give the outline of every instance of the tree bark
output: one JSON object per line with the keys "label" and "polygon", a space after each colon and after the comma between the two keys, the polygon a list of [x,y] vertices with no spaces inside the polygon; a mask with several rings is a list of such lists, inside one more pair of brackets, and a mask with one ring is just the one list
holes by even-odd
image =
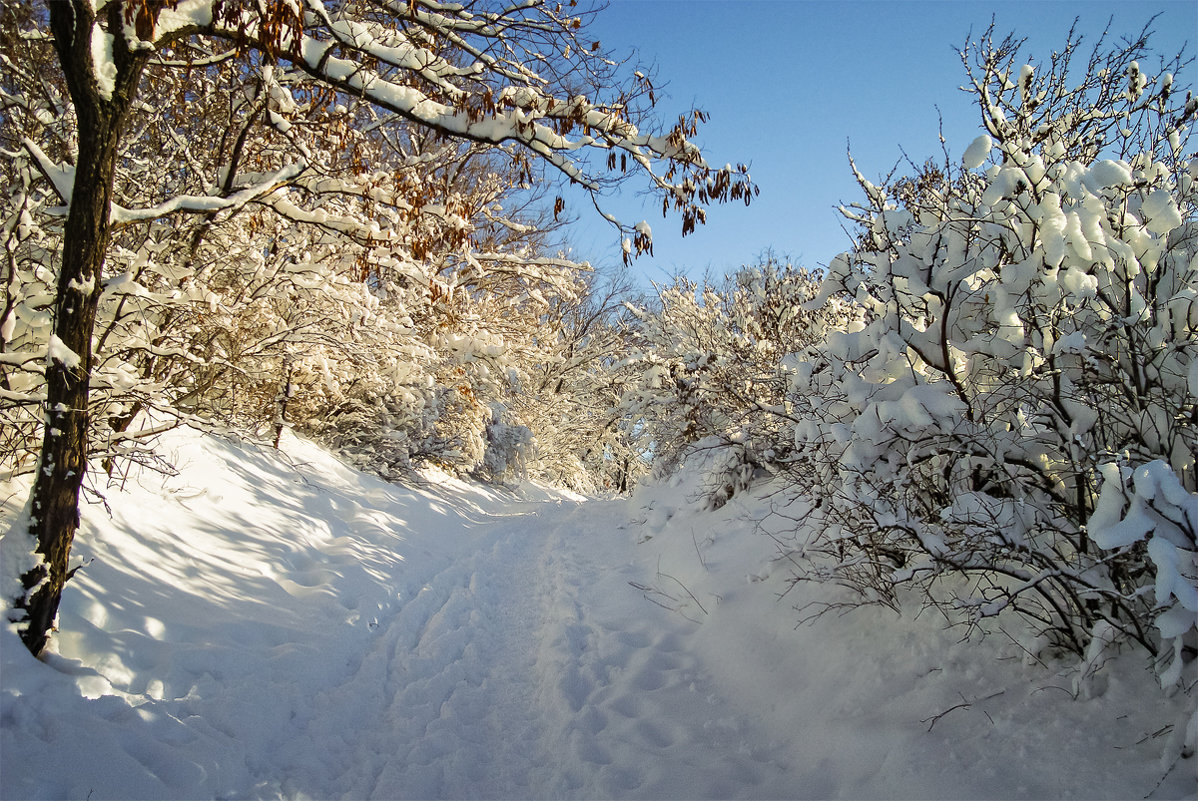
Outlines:
{"label": "tree bark", "polygon": [[121,3],[112,3],[107,7],[109,30],[114,33],[113,60],[117,71],[110,92],[103,92],[92,57],[92,36],[99,32],[92,4],[86,0],[48,0],[51,29],[77,117],[79,141],[74,186],[64,230],[63,249],[56,296],[53,336],[46,366],[46,401],[43,444],[31,500],[30,535],[35,538],[41,562],[22,577],[24,593],[15,606],[25,610],[27,623],[20,637],[35,656],[41,652],[54,625],[64,584],[70,575],[67,562],[79,522],[79,500],[88,454],[88,399],[93,362],[92,337],[102,287],[103,268],[108,241],[114,170],[123,126],[147,58],[145,51],[130,52],[121,33]]}

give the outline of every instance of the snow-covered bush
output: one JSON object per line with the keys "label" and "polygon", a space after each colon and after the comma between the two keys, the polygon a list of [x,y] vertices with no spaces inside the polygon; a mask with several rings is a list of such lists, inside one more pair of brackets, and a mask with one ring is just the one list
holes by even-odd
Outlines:
{"label": "snow-covered bush", "polygon": [[826,330],[842,325],[846,308],[836,300],[814,311],[806,308],[818,292],[819,281],[807,271],[769,256],[754,265],[742,268],[719,285],[707,281],[701,286],[681,276],[672,285],[659,288],[653,304],[635,308],[634,356],[628,361],[638,378],[621,399],[627,414],[640,422],[638,434],[654,454],[654,471],[668,473],[698,441],[722,443],[728,450],[727,481],[718,481],[709,503],[721,505],[756,472],[781,469],[795,458],[791,430],[797,419],[787,396],[790,384],[788,353],[818,341]]}
{"label": "snow-covered bush", "polygon": [[[793,433],[824,501],[812,512],[819,534],[802,551],[826,557],[811,573],[844,581],[869,599],[894,604],[900,587],[916,587],[955,619],[969,621],[1013,612],[1031,622],[1043,642],[1084,655],[1092,636],[1133,640],[1155,654],[1165,639],[1179,655],[1193,618],[1195,465],[1198,442],[1198,161],[1187,148],[1198,102],[1174,83],[1180,56],[1149,75],[1145,36],[1115,47],[1100,41],[1086,65],[1072,64],[1080,43],[1072,39],[1046,63],[1023,63],[1017,41],[988,34],[960,51],[986,131],[957,159],[926,163],[907,178],[876,186],[857,173],[866,201],[843,211],[857,226],[857,246],[832,262],[818,301],[836,298],[860,308],[862,319],[797,358],[791,397],[802,420]],[[1181,657],[1166,662],[1180,672]]]}
{"label": "snow-covered bush", "polygon": [[1152,595],[1157,613],[1154,622],[1163,645],[1161,683],[1167,688],[1179,683],[1184,663],[1192,659],[1198,646],[1196,631],[1198,624],[1198,493],[1187,491],[1167,462],[1157,460],[1133,469],[1114,461],[1098,466],[1102,479],[1100,494],[1087,525],[1092,540],[1106,552],[1145,551],[1156,575]]}
{"label": "snow-covered bush", "polygon": [[534,453],[534,434],[527,426],[510,424],[502,421],[502,408],[495,408],[492,421],[487,427],[486,433],[487,439],[483,462],[479,470],[480,475],[490,481],[503,484],[513,484],[527,478],[527,465]]}

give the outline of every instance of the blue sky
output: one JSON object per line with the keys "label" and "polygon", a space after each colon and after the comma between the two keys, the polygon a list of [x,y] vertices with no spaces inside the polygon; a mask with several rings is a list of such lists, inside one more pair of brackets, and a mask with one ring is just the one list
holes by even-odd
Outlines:
{"label": "blue sky", "polygon": [[[639,258],[632,269],[646,280],[662,281],[680,270],[698,278],[709,268],[716,276],[754,259],[768,247],[807,266],[823,265],[848,245],[835,206],[859,197],[845,157],[849,146],[862,173],[872,180],[890,171],[906,152],[917,164],[938,153],[939,114],[951,152],[957,157],[980,132],[977,113],[959,87],[965,78],[957,52],[971,29],[979,35],[994,18],[997,30],[1028,38],[1024,52],[1039,59],[1062,45],[1074,17],[1090,43],[1113,16],[1112,34],[1136,34],[1155,12],[1155,50],[1172,55],[1184,42],[1191,57],[1198,42],[1198,4],[1190,0],[987,2],[936,0],[878,2],[791,0],[616,0],[596,18],[592,31],[608,50],[625,57],[635,48],[641,63],[656,64],[668,98],[659,106],[666,121],[694,105],[712,114],[698,141],[713,164],[747,162],[762,194],[751,205],[718,206],[709,212],[708,224],[683,240],[678,218],[661,218],[660,201],[644,203],[633,187],[607,207],[629,223],[646,218],[654,230],[655,256]],[[614,233],[588,208],[575,204],[579,219],[571,238],[576,256],[600,264],[620,261]],[[1192,66],[1178,79],[1187,86],[1198,84],[1198,71]]]}

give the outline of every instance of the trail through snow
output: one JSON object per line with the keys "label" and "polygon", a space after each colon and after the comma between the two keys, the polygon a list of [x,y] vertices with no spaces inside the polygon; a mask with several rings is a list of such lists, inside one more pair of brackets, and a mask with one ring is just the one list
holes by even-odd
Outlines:
{"label": "trail through snow", "polygon": [[599,575],[607,570],[578,544],[599,533],[589,530],[587,509],[575,502],[545,505],[492,520],[476,549],[446,564],[391,621],[352,680],[331,699],[332,717],[316,722],[315,731],[345,730],[337,711],[381,684],[383,700],[357,727],[356,753],[387,755],[377,764],[359,763],[339,786],[355,797],[519,797],[732,796],[768,778],[752,755],[727,751],[708,735],[697,737],[669,713],[698,703],[716,706],[718,699],[701,700],[694,658],[682,651],[679,638],[645,620],[613,615],[595,594],[612,586]]}
{"label": "trail through snow", "polygon": [[[794,630],[794,614],[776,602],[787,576],[760,527],[764,497],[740,497],[716,514],[699,512],[693,477],[649,488],[631,500],[589,500],[533,486],[516,495],[430,474],[424,486],[403,488],[354,472],[306,441],[288,440],[286,457],[236,442],[179,430],[163,440],[178,477],[139,472],[106,493],[112,514],[91,505],[75,550],[85,563],[65,597],[54,651],[41,663],[27,656],[10,630],[3,631],[0,695],[0,796],[7,798],[901,798],[1186,797],[1194,792],[1193,760],[1160,760],[1191,712],[1183,698],[1160,695],[1137,659],[1114,659],[1089,699],[1074,700],[1067,666],[1024,664],[992,639],[974,649],[934,622],[861,612]],[[0,556],[14,564],[15,539],[5,536]],[[1151,727],[1171,714],[1178,722],[1163,732]],[[4,494],[10,517],[19,486]]]}

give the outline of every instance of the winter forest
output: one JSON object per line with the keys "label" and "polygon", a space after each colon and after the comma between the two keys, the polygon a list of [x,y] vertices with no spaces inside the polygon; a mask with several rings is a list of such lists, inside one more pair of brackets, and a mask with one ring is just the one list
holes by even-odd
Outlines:
{"label": "winter forest", "polygon": [[[726,275],[637,283],[633,270],[654,253],[653,227],[702,232],[728,203],[752,207],[760,189],[746,164],[713,162],[695,142],[723,120],[664,102],[657,74],[593,37],[597,8],[571,0],[15,0],[0,7],[0,281],[0,606],[5,610],[0,691],[0,798],[796,797],[1193,797],[1198,719],[1198,172],[1191,53],[1158,52],[1150,28],[1067,37],[1045,53],[983,19],[958,48],[960,72],[945,84],[945,103],[969,104],[978,126],[970,142],[934,142],[887,177],[846,157],[858,195],[838,200],[852,246],[822,266],[767,252]],[[594,264],[570,245],[573,220],[585,216],[606,225],[623,263]],[[611,209],[618,191],[647,192],[662,217],[623,220]]]}

